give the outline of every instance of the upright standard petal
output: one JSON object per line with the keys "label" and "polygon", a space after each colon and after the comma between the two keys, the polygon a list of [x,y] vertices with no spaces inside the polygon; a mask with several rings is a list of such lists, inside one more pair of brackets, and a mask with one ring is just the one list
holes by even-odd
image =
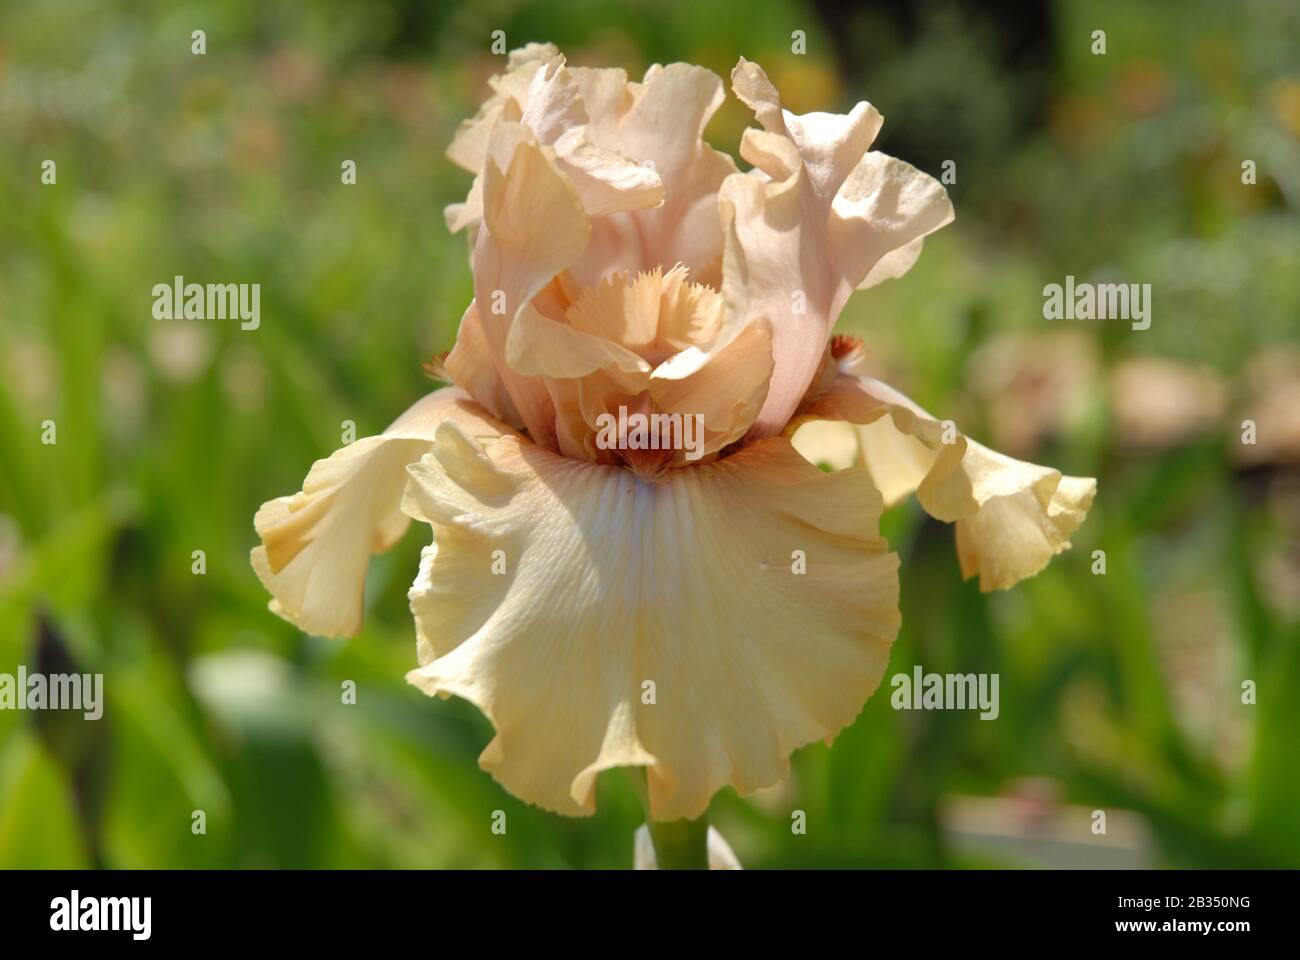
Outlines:
{"label": "upright standard petal", "polygon": [[730,156],[712,148],[702,139],[703,130],[724,99],[721,80],[709,70],[688,63],[651,66],[640,83],[628,83],[622,70],[574,70],[590,114],[586,134],[591,142],[657,173],[663,184],[662,204],[631,208],[594,220],[592,245],[572,269],[581,286],[591,287],[610,274],[685,266],[694,281],[717,285],[723,245],[718,203],[720,185],[737,167]]}
{"label": "upright standard petal", "polygon": [[525,375],[512,368],[507,359],[507,343],[512,325],[534,297],[583,252],[590,234],[590,222],[571,184],[542,151],[529,127],[503,122],[494,127],[484,174],[484,222],[478,236],[474,258],[474,285],[478,317],[497,372],[524,424],[537,443],[555,446],[554,407],[540,378]]}
{"label": "upright standard petal", "polygon": [[728,302],[744,306],[746,318],[766,317],[772,325],[775,368],[770,388],[751,435],[759,438],[781,432],[817,374],[835,321],[853,289],[904,273],[919,253],[918,240],[952,220],[952,209],[944,189],[933,178],[900,161],[868,149],[883,121],[871,104],[859,103],[846,115],[819,113],[796,115],[782,109],[777,92],[759,66],[742,59],[732,74],[734,92],[753,109],[764,130],[746,130],[740,152],[759,172],[728,177],[721,190],[722,201],[734,210],[734,233],[727,240],[736,246],[735,258],[747,263],[748,289],[742,293],[728,292]]}
{"label": "upright standard petal", "polygon": [[463,389],[491,415],[517,429],[523,428],[523,422],[498,372],[478,314],[476,302],[472,300],[462,317],[458,330],[456,343],[443,362],[445,372],[452,382]]}
{"label": "upright standard petal", "polygon": [[529,128],[547,154],[570,181],[589,217],[658,206],[664,200],[664,184],[654,169],[602,144],[593,134],[611,124],[610,111],[626,112],[619,99],[609,96],[604,83],[580,82],[554,46],[532,44],[510,54],[507,72],[489,81],[495,92],[472,119],[462,124],[448,152],[449,159],[476,174],[466,201],[447,207],[447,224],[453,232],[477,224],[483,215],[483,171],[491,151],[491,139],[498,123],[517,123]]}
{"label": "upright standard petal", "polygon": [[652,164],[663,180],[665,193],[662,206],[630,214],[643,245],[641,269],[670,268],[681,262],[695,281],[715,282],[722,251],[722,234],[717,202],[719,189],[725,178],[737,171],[731,157],[710,147],[703,139],[703,131],[725,98],[721,80],[709,70],[689,64],[675,63],[664,67],[652,66],[643,79],[640,93],[620,128],[619,149],[639,161]]}
{"label": "upright standard petal", "polygon": [[1064,476],[1059,471],[1006,457],[965,437],[952,422],[938,420],[895,389],[871,377],[842,372],[823,394],[805,405],[787,429],[797,449],[813,462],[845,460],[843,432],[821,426],[827,420],[857,424],[858,463],[864,466],[888,505],[914,492],[923,508],[935,518],[956,524],[957,548],[962,577],[979,576],[981,591],[1004,589],[1041,571],[1055,555],[1069,548],[1069,537],[1083,523],[1096,491],[1096,479]]}
{"label": "upright standard petal", "polygon": [[519,121],[522,117],[529,89],[535,74],[544,66],[560,57],[559,50],[552,44],[531,43],[508,54],[506,73],[492,76],[488,83],[494,94],[482,104],[475,116],[461,123],[446,154],[451,161],[464,169],[477,174],[482,170],[487,157],[489,140],[497,120]]}
{"label": "upright standard petal", "polygon": [[661,484],[639,482],[628,470],[567,460],[515,436],[481,443],[451,423],[440,428],[432,451],[413,467],[404,510],[434,526],[434,545],[426,549],[411,595],[421,665],[408,678],[428,694],[459,695],[479,705],[497,729],[479,762],[516,796],[554,811],[577,816],[593,812],[595,776],[609,767],[645,765],[651,814],[657,821],[699,816],[717,790],[729,783],[743,794],[776,783],[788,773],[788,755],[800,745],[827,738],[854,719],[883,674],[898,624],[896,559],[876,532],[880,498],[860,470],[828,475],[811,466],[782,438],[762,440],[717,463],[673,471]]}
{"label": "upright standard petal", "polygon": [[401,415],[383,434],[359,439],[312,466],[300,493],[265,502],[254,517],[254,527],[262,542],[250,552],[253,568],[273,598],[270,609],[311,634],[353,636],[361,627],[364,576],[371,555],[388,549],[405,532],[410,519],[400,511],[402,495],[408,480],[406,468],[429,450],[437,426],[445,420],[455,421],[474,436],[493,437],[509,429],[486,415],[462,390],[450,387],[428,394]]}

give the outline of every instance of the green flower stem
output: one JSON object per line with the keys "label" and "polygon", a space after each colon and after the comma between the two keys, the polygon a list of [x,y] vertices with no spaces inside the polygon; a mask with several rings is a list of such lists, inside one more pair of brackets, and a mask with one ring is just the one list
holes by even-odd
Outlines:
{"label": "green flower stem", "polygon": [[707,811],[696,820],[654,821],[650,814],[645,768],[624,768],[643,808],[654,848],[657,867],[661,869],[708,869],[707,841],[708,825]]}
{"label": "green flower stem", "polygon": [[657,865],[661,870],[708,869],[707,843],[708,817],[707,812],[696,820],[648,821],[656,856]]}

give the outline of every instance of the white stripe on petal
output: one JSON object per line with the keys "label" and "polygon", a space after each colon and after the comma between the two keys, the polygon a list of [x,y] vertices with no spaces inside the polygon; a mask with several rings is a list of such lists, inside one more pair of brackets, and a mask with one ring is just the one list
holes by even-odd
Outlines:
{"label": "white stripe on petal", "polygon": [[593,812],[595,774],[614,766],[646,766],[650,812],[657,821],[699,816],[717,789],[729,784],[745,794],[783,780],[794,748],[832,735],[854,719],[882,676],[898,623],[896,559],[876,532],[880,499],[861,470],[828,475],[807,464],[783,438],[762,441],[716,463],[670,471],[660,483],[643,483],[625,469],[569,460],[515,436],[480,444],[449,423],[440,428],[432,451],[412,468],[406,510],[433,525],[435,542],[409,595],[419,629],[421,666],[407,677],[424,691],[468,698],[490,717],[497,733],[479,760],[515,796],[569,816]]}

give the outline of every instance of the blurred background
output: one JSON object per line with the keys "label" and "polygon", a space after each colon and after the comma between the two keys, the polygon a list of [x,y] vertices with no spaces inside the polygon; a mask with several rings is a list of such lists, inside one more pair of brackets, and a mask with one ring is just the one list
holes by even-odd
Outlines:
{"label": "blurred background", "polygon": [[[652,62],[701,62],[725,78],[740,54],[764,64],[792,110],[843,109],[867,98],[886,116],[879,147],[936,175],[954,160],[956,222],[931,240],[913,272],[852,300],[839,329],[864,336],[877,372],[999,451],[1100,479],[1097,501],[1071,552],[1013,591],[986,596],[959,578],[951,531],[908,502],[887,514],[884,531],[902,558],[902,630],[888,672],[1000,672],[1001,716],[891,710],[888,681],[833,746],[800,750],[787,783],[749,799],[720,793],[712,817],[747,867],[1300,866],[1300,9],[1294,3],[928,2],[893,4],[753,0],[746,4],[621,0],[327,3],[48,0],[0,7],[0,668],[106,674],[105,716],[0,711],[0,867],[628,867],[641,809],[621,776],[603,777],[595,817],[568,821],[516,802],[475,766],[491,727],[467,702],[430,700],[403,682],[415,645],[405,597],[424,538],[419,528],[370,566],[365,631],[351,642],[307,637],[272,615],[247,559],[257,505],[298,488],[311,462],[339,447],[343,420],[374,434],[430,387],[420,362],[449,347],[472,286],[463,238],[446,234],[441,208],[464,197],[470,179],[442,157],[455,126],[486,94],[492,30],[505,30],[508,47],[553,40],[578,64],[621,66],[637,76]],[[261,329],[244,333],[235,321],[153,320],[152,285],[186,280],[261,283]],[[1152,323],[1043,320],[1043,287],[1065,279],[1153,284]],[[730,97],[708,138],[733,154],[750,114]],[[357,681],[357,705],[340,705],[342,681]],[[793,809],[806,811],[807,835],[791,835]],[[1094,836],[1092,810],[1107,811],[1107,835]],[[191,54],[193,30],[206,30],[207,54]],[[356,186],[339,183],[346,159],[356,161]],[[57,422],[57,444],[41,444],[44,420]],[[496,809],[509,817],[505,837],[489,829]],[[42,162],[53,159],[58,183],[41,184]],[[1242,420],[1256,423],[1256,443],[1242,443]]]}

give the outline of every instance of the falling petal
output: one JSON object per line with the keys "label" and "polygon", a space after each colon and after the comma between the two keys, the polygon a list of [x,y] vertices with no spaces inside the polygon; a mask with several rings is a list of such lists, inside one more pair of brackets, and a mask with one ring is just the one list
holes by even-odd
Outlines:
{"label": "falling petal", "polygon": [[[1041,571],[1055,555],[1069,548],[1069,536],[1082,524],[1095,494],[1095,479],[1063,476],[1059,471],[1010,458],[968,439],[950,422],[939,421],[889,385],[869,377],[846,373],[839,376],[828,391],[805,407],[788,430],[794,435],[808,421],[846,421],[856,425],[861,461],[888,505],[914,492],[923,508],[939,520],[955,523],[959,562],[964,578],[979,575],[981,591],[1004,589]],[[796,446],[813,462],[844,455],[840,445],[824,457],[808,437],[796,440]]]}
{"label": "falling petal", "polygon": [[308,632],[321,635],[353,635],[361,628],[364,579],[370,556],[390,548],[405,531],[410,519],[399,509],[408,479],[406,467],[427,453],[439,423],[452,419],[476,436],[496,436],[510,428],[491,419],[459,389],[447,388],[429,394],[406,411],[381,435],[361,438],[312,465],[300,493],[265,502],[253,520],[261,542],[250,554],[254,569],[272,596],[271,610]]}
{"label": "falling petal", "polygon": [[569,460],[510,436],[480,444],[451,423],[440,428],[432,451],[414,466],[404,510],[434,527],[411,595],[422,665],[408,679],[427,693],[460,695],[481,707],[497,730],[479,762],[517,797],[570,816],[593,812],[595,775],[615,766],[646,766],[651,812],[656,821],[699,817],[718,788],[731,783],[743,795],[784,778],[790,753],[803,744],[828,738],[854,719],[883,674],[898,624],[896,560],[876,531],[880,499],[860,470],[828,475],[809,465],[780,437],[754,444],[721,462],[673,472],[663,484],[642,483],[625,470]]}

